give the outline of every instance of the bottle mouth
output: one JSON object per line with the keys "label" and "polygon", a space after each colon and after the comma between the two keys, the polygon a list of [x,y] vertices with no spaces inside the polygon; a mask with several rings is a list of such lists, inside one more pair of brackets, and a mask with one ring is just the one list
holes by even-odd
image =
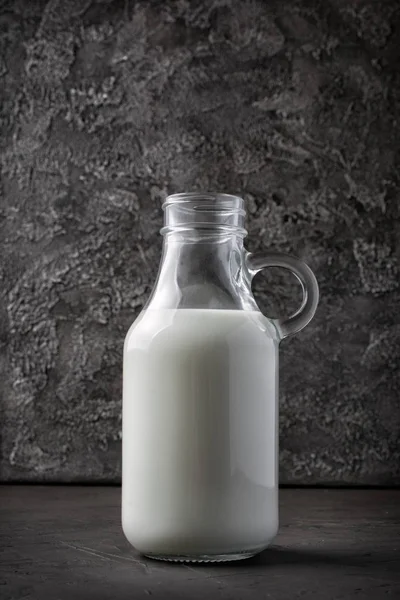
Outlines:
{"label": "bottle mouth", "polygon": [[244,227],[246,213],[244,209],[244,200],[238,196],[223,193],[203,192],[188,192],[169,195],[162,206],[165,213],[164,220],[164,226],[161,230],[161,234],[165,235],[175,232],[193,231],[201,233],[206,231],[214,235],[233,234],[244,237],[247,233]]}

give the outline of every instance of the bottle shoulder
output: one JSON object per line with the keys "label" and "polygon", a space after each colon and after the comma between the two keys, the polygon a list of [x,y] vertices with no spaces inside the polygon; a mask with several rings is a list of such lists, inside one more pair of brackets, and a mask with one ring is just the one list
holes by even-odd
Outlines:
{"label": "bottle shoulder", "polygon": [[125,339],[125,351],[134,348],[148,347],[150,343],[167,340],[171,344],[178,342],[182,344],[199,343],[205,343],[210,344],[227,340],[240,344],[261,344],[271,342],[279,342],[277,331],[273,323],[259,311],[218,310],[208,309],[175,309],[151,310],[147,309],[143,311],[129,329]]}

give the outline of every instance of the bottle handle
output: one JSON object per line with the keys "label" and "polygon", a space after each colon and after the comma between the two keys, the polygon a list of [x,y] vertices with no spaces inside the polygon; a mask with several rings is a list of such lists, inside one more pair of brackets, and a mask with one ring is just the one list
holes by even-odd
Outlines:
{"label": "bottle handle", "polygon": [[305,262],[291,255],[271,252],[272,253],[249,253],[246,258],[246,264],[252,280],[254,276],[264,268],[273,267],[279,267],[287,269],[293,273],[299,281],[302,287],[303,295],[303,300],[301,306],[293,315],[286,319],[272,319],[278,330],[280,337],[283,338],[296,333],[303,329],[311,320],[315,313],[318,304],[319,296],[319,290],[317,281],[315,275]]}

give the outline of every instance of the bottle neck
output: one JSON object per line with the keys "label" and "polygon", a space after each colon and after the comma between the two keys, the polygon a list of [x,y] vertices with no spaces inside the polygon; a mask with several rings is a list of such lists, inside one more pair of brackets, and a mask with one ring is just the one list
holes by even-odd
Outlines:
{"label": "bottle neck", "polygon": [[234,233],[227,234],[209,231],[203,232],[194,230],[184,234],[178,231],[168,233],[164,240],[162,259],[155,288],[147,306],[148,309],[172,309],[179,308],[256,310],[257,307],[251,293],[248,275],[246,271],[244,258],[246,254],[243,244],[243,237]]}

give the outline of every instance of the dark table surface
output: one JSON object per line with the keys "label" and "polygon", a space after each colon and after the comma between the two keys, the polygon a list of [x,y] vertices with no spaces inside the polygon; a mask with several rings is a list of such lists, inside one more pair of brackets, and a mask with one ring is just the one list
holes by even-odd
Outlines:
{"label": "dark table surface", "polygon": [[38,486],[1,486],[0,491],[0,600],[23,599],[53,600],[108,599],[206,599],[296,599],[335,600],[352,598],[377,600],[400,597],[400,491],[368,490],[281,489],[281,529],[273,546],[253,559],[236,563],[201,566],[165,563],[148,560],[136,553],[124,539],[120,525],[120,489],[115,487]]}

